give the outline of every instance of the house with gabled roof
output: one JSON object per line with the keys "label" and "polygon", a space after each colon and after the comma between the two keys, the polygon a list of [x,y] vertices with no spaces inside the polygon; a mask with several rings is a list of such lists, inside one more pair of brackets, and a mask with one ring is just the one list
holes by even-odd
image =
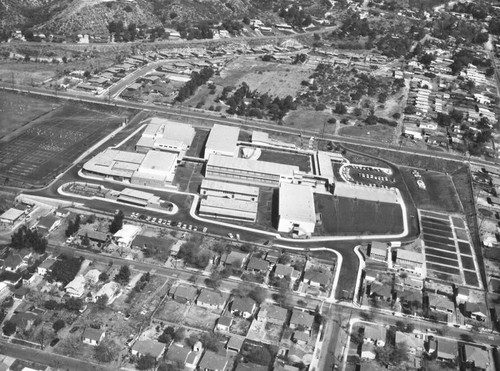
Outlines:
{"label": "house with gabled roof", "polygon": [[290,321],[290,326],[288,326],[292,329],[295,329],[299,327],[299,326],[303,327],[306,331],[310,331],[312,328],[314,321],[314,316],[313,316],[307,312],[302,311],[297,309],[293,309],[292,314]]}
{"label": "house with gabled roof", "polygon": [[243,345],[243,339],[237,336],[231,336],[227,343],[226,344],[226,349],[229,351],[233,351],[237,353],[239,353]]}
{"label": "house with gabled roof", "polygon": [[99,329],[95,329],[90,327],[86,327],[82,335],[82,341],[86,344],[90,345],[95,346],[99,345],[102,340],[103,340],[105,336],[105,332]]}
{"label": "house with gabled roof", "polygon": [[200,370],[205,371],[227,371],[228,360],[227,356],[220,355],[211,351],[206,351],[203,355],[198,366]]}
{"label": "house with gabled roof", "polygon": [[429,294],[428,297],[429,307],[431,310],[446,313],[454,313],[455,309],[454,303],[447,297],[445,296],[434,294]]}
{"label": "house with gabled roof", "polygon": [[249,261],[247,267],[247,271],[249,271],[253,273],[266,273],[269,268],[269,262],[260,258],[252,257]]}
{"label": "house with gabled roof", "polygon": [[178,285],[170,290],[171,296],[176,300],[189,303],[194,302],[195,299],[197,295],[198,291],[196,287],[184,285]]}
{"label": "house with gabled roof", "polygon": [[65,290],[68,295],[73,297],[78,298],[82,297],[85,291],[85,285],[86,281],[85,279],[82,275],[78,275],[70,282],[65,286]]}
{"label": "house with gabled roof", "polygon": [[231,304],[231,314],[235,316],[240,316],[244,318],[248,318],[252,316],[257,308],[257,303],[252,299],[248,297],[235,297]]}
{"label": "house with gabled roof", "polygon": [[138,340],[132,347],[131,351],[133,355],[140,357],[148,354],[152,355],[156,360],[159,360],[165,350],[166,344],[157,341],[151,340]]}
{"label": "house with gabled roof", "polygon": [[229,332],[229,328],[230,330],[232,323],[233,325],[233,317],[222,316],[217,320],[217,324],[215,326],[215,330],[221,332]]}
{"label": "house with gabled roof", "polygon": [[321,287],[325,288],[328,284],[331,276],[331,272],[327,270],[316,267],[306,270],[304,274],[304,281],[311,286],[317,287]]}
{"label": "house with gabled roof", "polygon": [[37,268],[37,273],[41,275],[46,275],[50,270],[52,266],[56,261],[57,260],[51,257],[49,257],[43,261]]}
{"label": "house with gabled roof", "polygon": [[215,310],[222,310],[226,303],[227,299],[227,295],[221,292],[215,291],[210,290],[203,288],[200,293],[196,301],[197,305],[208,309]]}
{"label": "house with gabled roof", "polygon": [[272,264],[276,264],[281,254],[278,251],[274,250],[269,250],[266,255],[266,257],[265,259]]}
{"label": "house with gabled roof", "polygon": [[292,285],[300,276],[301,272],[298,271],[294,269],[294,267],[288,265],[280,264],[279,263],[275,265],[274,277],[281,279],[288,277],[290,278]]}
{"label": "house with gabled roof", "polygon": [[231,266],[238,269],[242,267],[248,256],[248,254],[239,252],[237,251],[232,251],[228,254],[226,254],[221,257],[221,262],[223,262],[225,267],[226,266]]}
{"label": "house with gabled roof", "polygon": [[365,325],[364,330],[363,339],[364,343],[371,343],[375,345],[375,346],[382,347],[385,345],[386,339],[386,331],[385,327],[376,325]]}
{"label": "house with gabled roof", "polygon": [[58,218],[52,214],[50,214],[43,217],[41,217],[36,225],[36,228],[42,231],[42,232],[49,233],[56,229],[56,228],[60,226],[62,220]]}
{"label": "house with gabled roof", "polygon": [[258,315],[258,321],[265,321],[279,325],[283,325],[286,322],[288,314],[288,309],[284,308],[271,304],[264,304],[260,309]]}
{"label": "house with gabled roof", "polygon": [[485,304],[483,303],[475,303],[467,302],[463,304],[463,314],[468,317],[480,322],[484,322],[487,318],[487,308]]}
{"label": "house with gabled roof", "polygon": [[480,347],[467,344],[465,344],[463,348],[462,359],[467,366],[472,367],[476,370],[485,370],[489,369],[490,363],[489,357],[489,353],[484,347]]}
{"label": "house with gabled roof", "polygon": [[458,355],[458,346],[457,342],[453,340],[449,340],[444,338],[440,338],[437,343],[437,359],[439,359],[445,361],[452,361],[456,359]]}

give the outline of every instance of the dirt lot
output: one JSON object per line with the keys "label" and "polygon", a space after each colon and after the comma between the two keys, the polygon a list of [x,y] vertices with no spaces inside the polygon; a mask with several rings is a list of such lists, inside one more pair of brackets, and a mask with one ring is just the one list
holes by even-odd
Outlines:
{"label": "dirt lot", "polygon": [[236,334],[244,336],[247,334],[251,324],[251,322],[243,318],[239,317],[234,317],[233,322],[230,328],[230,332]]}
{"label": "dirt lot", "polygon": [[301,80],[307,80],[311,73],[310,67],[299,65],[287,65],[269,62],[263,62],[254,56],[247,57],[241,56],[232,61],[221,73],[220,76],[213,79],[215,84],[223,86],[239,86],[242,82],[246,82],[250,87],[251,90],[257,90],[261,93],[267,93],[272,96],[276,96],[283,98],[290,94],[293,98],[300,87]]}
{"label": "dirt lot", "polygon": [[163,303],[161,307],[156,314],[156,318],[169,322],[174,323],[180,323],[183,321],[184,315],[189,309],[189,306],[186,304],[182,304],[174,300],[168,300]]}
{"label": "dirt lot", "polygon": [[339,134],[352,137],[361,137],[370,140],[383,143],[392,143],[395,133],[395,128],[385,125],[378,124],[376,125],[365,125],[361,125],[349,126],[344,127],[339,130]]}
{"label": "dirt lot", "polygon": [[[323,132],[326,134],[335,134],[335,125],[327,123],[328,119],[334,116],[328,111],[318,111],[303,109],[294,111],[290,111],[284,118],[285,126],[289,126],[296,129],[302,129],[310,131],[316,131],[320,136]],[[305,141],[304,145],[308,145],[308,141]]]}
{"label": "dirt lot", "polygon": [[215,322],[219,317],[219,315],[214,313],[207,309],[194,305],[192,305],[187,312],[185,318],[183,322],[185,325],[201,329],[202,330],[206,330],[210,331],[214,328]]}
{"label": "dirt lot", "polygon": [[429,171],[419,171],[426,186],[426,190],[419,189],[415,178],[411,172],[412,168],[401,168],[401,173],[407,185],[417,208],[437,211],[456,212],[462,212],[462,208],[452,181],[451,177],[441,173]]}

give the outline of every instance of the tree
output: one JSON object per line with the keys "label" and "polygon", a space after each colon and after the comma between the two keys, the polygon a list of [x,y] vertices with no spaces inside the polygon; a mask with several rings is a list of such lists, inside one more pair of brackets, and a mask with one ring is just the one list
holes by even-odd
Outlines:
{"label": "tree", "polygon": [[139,370],[149,370],[154,368],[156,361],[154,357],[151,354],[147,353],[147,354],[140,356],[137,360],[136,364],[136,368]]}
{"label": "tree", "polygon": [[398,343],[394,346],[390,345],[386,345],[383,347],[375,347],[376,360],[381,364],[386,367],[390,365],[396,366],[401,364],[403,362],[408,360],[408,346],[404,343]]}
{"label": "tree", "polygon": [[96,304],[99,309],[101,309],[101,310],[106,308],[109,299],[108,295],[104,294],[100,296],[99,296],[96,301]]}
{"label": "tree", "polygon": [[5,322],[3,328],[2,327],[3,333],[4,335],[9,336],[10,336],[16,332],[17,327],[15,323],[9,320]]}
{"label": "tree", "polygon": [[345,105],[339,102],[337,102],[334,109],[334,113],[340,114],[344,114],[347,113],[347,109]]}
{"label": "tree", "polygon": [[125,217],[123,212],[120,210],[116,213],[115,214],[113,220],[109,227],[109,232],[113,234],[114,234],[120,230],[121,229],[122,229],[124,217]]}
{"label": "tree", "polygon": [[82,245],[87,247],[90,246],[90,240],[88,234],[89,233],[85,233],[85,234],[82,239]]}
{"label": "tree", "polygon": [[267,299],[268,295],[268,291],[265,289],[259,286],[256,286],[248,295],[249,297],[256,301],[259,305],[261,304]]}
{"label": "tree", "polygon": [[67,299],[64,305],[67,310],[74,311],[78,311],[83,307],[83,303],[82,299],[76,298],[72,298],[72,297]]}
{"label": "tree", "polygon": [[94,356],[98,361],[106,363],[113,361],[117,354],[119,350],[118,346],[113,340],[109,339],[105,339],[99,343],[94,349]]}
{"label": "tree", "polygon": [[104,282],[106,282],[109,278],[108,274],[105,272],[101,272],[99,276],[99,281]]}
{"label": "tree", "polygon": [[405,113],[408,114],[414,114],[416,113],[416,109],[415,106],[411,105],[409,105],[405,107]]}
{"label": "tree", "polygon": [[11,247],[17,250],[24,248],[32,249],[36,253],[41,254],[45,253],[46,248],[48,243],[46,239],[41,235],[40,235],[36,229],[34,230],[29,229],[26,225],[24,225],[11,235]]}
{"label": "tree", "polygon": [[60,319],[59,319],[55,321],[52,327],[56,333],[60,330],[65,327],[65,323],[64,320]]}
{"label": "tree", "polygon": [[123,265],[120,269],[116,276],[115,276],[114,280],[122,285],[124,285],[128,283],[130,278],[130,269],[128,265]]}
{"label": "tree", "polygon": [[51,299],[44,302],[44,307],[49,310],[53,310],[57,308],[60,305],[55,300]]}

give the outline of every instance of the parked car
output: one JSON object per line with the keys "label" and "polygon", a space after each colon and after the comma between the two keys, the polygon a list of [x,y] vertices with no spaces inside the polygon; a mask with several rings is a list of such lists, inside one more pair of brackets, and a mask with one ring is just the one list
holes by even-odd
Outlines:
{"label": "parked car", "polygon": [[50,343],[51,348],[52,347],[56,345],[59,341],[60,339],[58,338],[53,339]]}

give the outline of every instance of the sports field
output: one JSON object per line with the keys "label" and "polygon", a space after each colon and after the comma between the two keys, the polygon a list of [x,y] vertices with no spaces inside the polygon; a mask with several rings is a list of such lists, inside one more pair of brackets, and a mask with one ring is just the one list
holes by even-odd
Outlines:
{"label": "sports field", "polygon": [[25,130],[6,143],[0,143],[0,172],[1,182],[6,183],[14,181],[24,186],[45,184],[67,168],[73,161],[87,149],[116,128],[125,118],[72,105],[66,104],[35,121]]}
{"label": "sports field", "polygon": [[403,232],[403,224],[402,211],[400,205],[353,199],[342,197],[334,197],[330,195],[315,194],[316,212],[321,212],[322,224],[321,228],[325,234],[340,235],[359,235],[382,234],[395,234]]}
{"label": "sports field", "polygon": [[462,219],[456,216],[452,217],[448,214],[420,210],[420,218],[422,229],[425,248],[424,249],[426,263],[426,267],[428,276],[462,285],[478,287],[480,286],[476,263],[469,243],[469,239],[465,224]]}

